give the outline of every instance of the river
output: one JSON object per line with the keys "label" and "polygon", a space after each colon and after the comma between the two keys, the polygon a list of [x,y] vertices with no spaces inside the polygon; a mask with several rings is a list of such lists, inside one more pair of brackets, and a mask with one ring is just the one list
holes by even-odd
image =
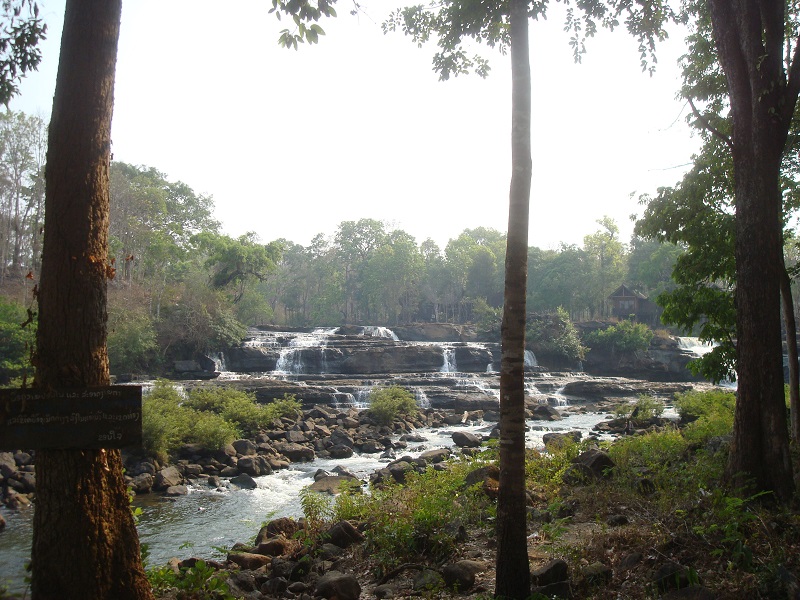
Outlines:
{"label": "river", "polygon": [[[262,523],[278,516],[302,516],[299,500],[299,490],[313,482],[313,475],[319,469],[330,470],[339,465],[365,480],[388,460],[381,461],[377,455],[355,455],[347,459],[317,459],[308,463],[293,463],[291,468],[255,479],[259,488],[252,490],[227,489],[215,490],[203,484],[189,486],[189,495],[167,500],[155,494],[137,497],[133,504],[142,509],[138,527],[141,542],[149,548],[148,566],[163,564],[173,556],[181,557],[224,558],[219,548],[228,548],[236,542],[252,542]],[[24,566],[29,557],[32,529],[33,508],[15,512],[0,507],[0,512],[8,522],[6,529],[0,533],[0,590],[4,584],[10,592],[22,593],[26,587]],[[595,413],[574,413],[557,422],[530,421],[526,436],[527,446],[542,448],[542,437],[546,432],[580,430],[586,434],[607,415]],[[416,431],[428,440],[423,443],[411,443],[402,455],[416,456],[429,449],[453,446],[451,434],[456,429],[488,435],[494,424],[483,424],[434,430],[422,429]]]}

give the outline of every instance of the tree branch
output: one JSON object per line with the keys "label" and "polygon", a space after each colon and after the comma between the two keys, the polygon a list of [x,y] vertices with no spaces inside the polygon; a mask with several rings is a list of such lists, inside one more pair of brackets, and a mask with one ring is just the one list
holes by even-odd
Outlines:
{"label": "tree branch", "polygon": [[694,104],[691,98],[687,97],[687,100],[696,118],[701,122],[702,126],[727,145],[730,151],[733,152],[733,143],[730,137],[722,133],[711,124],[705,116],[701,114]]}
{"label": "tree branch", "polygon": [[795,47],[789,70],[788,77],[785,102],[783,108],[783,120],[786,124],[790,123],[795,111],[798,96],[800,93],[800,38]]}

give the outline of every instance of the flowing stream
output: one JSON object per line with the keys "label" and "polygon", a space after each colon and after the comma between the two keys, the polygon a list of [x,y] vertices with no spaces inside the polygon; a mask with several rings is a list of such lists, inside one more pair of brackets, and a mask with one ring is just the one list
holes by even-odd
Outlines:
{"label": "flowing stream", "polygon": [[[317,459],[308,463],[292,463],[292,468],[257,478],[258,488],[253,490],[225,489],[216,491],[202,483],[191,485],[189,495],[168,500],[154,494],[137,497],[133,505],[143,508],[138,527],[141,541],[149,547],[149,566],[162,564],[174,556],[182,557],[223,558],[220,548],[229,548],[235,542],[251,543],[263,522],[279,516],[302,516],[299,500],[299,490],[313,482],[313,475],[319,469],[330,470],[339,465],[366,481],[371,473],[389,461],[375,455],[355,455],[347,459]],[[32,531],[33,508],[15,512],[0,507],[0,512],[8,522],[5,531],[0,533],[0,590],[4,584],[10,592],[22,593],[26,588],[24,565],[28,558]],[[605,415],[594,413],[576,414],[555,422],[530,421],[526,441],[530,447],[541,447],[543,434],[552,431],[582,430],[585,436]],[[428,449],[453,446],[452,432],[458,429],[488,435],[495,424],[483,423],[476,425],[438,429],[420,429],[415,432],[426,438],[426,442],[411,444],[397,455],[417,456]]]}

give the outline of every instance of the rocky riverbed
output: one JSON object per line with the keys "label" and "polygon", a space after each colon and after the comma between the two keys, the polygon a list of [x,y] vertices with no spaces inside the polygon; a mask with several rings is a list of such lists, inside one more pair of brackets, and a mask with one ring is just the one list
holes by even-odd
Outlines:
{"label": "rocky riverbed", "polygon": [[[208,556],[210,546],[224,546],[249,538],[255,525],[276,509],[293,516],[301,515],[296,499],[299,488],[312,484],[332,493],[343,480],[352,478],[377,481],[387,478],[398,480],[409,470],[420,470],[444,456],[443,446],[463,447],[465,452],[492,434],[498,416],[496,399],[488,409],[467,410],[423,408],[416,419],[396,421],[391,428],[378,426],[364,410],[319,405],[306,409],[298,419],[284,419],[252,440],[239,440],[221,452],[207,452],[187,445],[172,465],[130,454],[125,462],[130,485],[137,491],[137,504],[145,508],[140,528],[143,540],[153,546],[153,560],[160,563],[178,552],[175,544],[194,543],[201,555]],[[599,421],[603,422],[595,435],[613,435],[602,413],[622,401],[630,401],[643,392],[669,399],[675,392],[688,390],[693,384],[668,384],[619,379],[541,378],[553,393],[532,395],[528,397],[529,421],[528,445],[541,448],[546,437],[580,431],[586,436]],[[35,494],[35,453],[20,451],[0,454],[0,486],[10,529],[30,529],[29,506]],[[0,534],[3,573],[19,573],[26,554],[24,539],[7,531]],[[221,535],[208,532],[209,522],[227,531]],[[172,546],[159,547],[161,537],[170,538]],[[249,498],[246,509],[232,498]],[[173,527],[175,533],[163,535],[166,526]],[[187,512],[194,514],[188,527],[185,520]],[[468,402],[470,409],[481,405]]]}

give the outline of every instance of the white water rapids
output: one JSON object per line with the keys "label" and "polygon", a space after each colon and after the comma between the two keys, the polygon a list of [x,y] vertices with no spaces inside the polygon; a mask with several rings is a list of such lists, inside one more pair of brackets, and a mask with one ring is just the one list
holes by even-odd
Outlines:
{"label": "white water rapids", "polygon": [[[167,500],[155,494],[135,498],[134,505],[143,508],[138,527],[141,541],[149,547],[149,566],[163,564],[171,557],[224,558],[215,547],[229,547],[236,542],[251,543],[264,521],[280,516],[301,516],[302,512],[299,502],[299,490],[313,482],[313,475],[319,469],[330,470],[339,465],[349,470],[362,479],[368,480],[369,474],[389,461],[380,459],[375,455],[356,455],[347,459],[317,459],[308,463],[292,463],[292,468],[257,478],[258,488],[253,490],[226,489],[219,492],[202,483],[191,485],[189,495]],[[26,588],[24,565],[29,556],[33,509],[12,512],[0,506],[0,512],[8,523],[5,531],[0,532],[0,590],[4,584],[10,592],[22,593]],[[607,415],[593,413],[569,415],[557,422],[530,421],[526,438],[528,447],[541,447],[543,434],[552,431],[582,430],[585,435]],[[422,443],[409,443],[407,450],[397,450],[397,456],[416,456],[429,449],[453,445],[451,434],[456,430],[469,431],[488,435],[495,424],[485,423],[478,425],[451,427],[436,430],[420,429],[415,432],[428,439]]]}

